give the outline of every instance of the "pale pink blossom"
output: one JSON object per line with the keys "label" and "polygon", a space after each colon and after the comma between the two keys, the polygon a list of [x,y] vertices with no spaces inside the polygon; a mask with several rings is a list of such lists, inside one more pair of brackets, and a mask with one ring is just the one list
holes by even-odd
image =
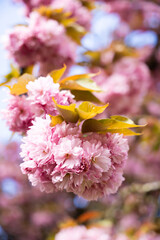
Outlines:
{"label": "pale pink blossom", "polygon": [[91,21],[91,14],[89,10],[85,7],[82,4],[80,0],[13,0],[17,2],[22,2],[25,4],[26,10],[26,14],[29,15],[29,14],[32,10],[37,8],[43,5],[44,6],[48,6],[54,9],[59,9],[63,8],[63,11],[70,13],[70,17],[76,18],[75,19],[75,21],[79,24],[87,29],[89,29]]}
{"label": "pale pink blossom", "polygon": [[39,116],[45,114],[58,115],[58,112],[52,98],[54,97],[58,104],[64,105],[68,105],[72,103],[73,101],[73,95],[68,90],[64,90],[60,91],[59,89],[60,87],[58,83],[54,83],[52,77],[48,76],[46,77],[40,77],[34,81],[33,82],[29,82],[27,86],[26,86],[28,90],[28,99],[31,103],[32,107],[32,110],[36,116]]}
{"label": "pale pink blossom", "polygon": [[60,0],[62,1],[56,0],[52,0],[52,2],[51,7],[56,9],[57,8],[63,8],[64,10],[65,11],[70,13],[72,18],[73,16],[76,19],[77,23],[83,26],[87,29],[89,29],[91,21],[91,14],[89,10],[82,5],[81,1],[77,0]]}
{"label": "pale pink blossom", "polygon": [[67,36],[65,32],[65,28],[57,22],[57,21],[40,16],[37,12],[33,12],[28,20],[28,26],[16,26],[12,31],[11,29],[9,33],[6,37],[5,45],[10,57],[21,67],[26,67],[30,65],[38,64],[40,68],[39,74],[44,75],[48,74],[53,69],[62,67],[64,63],[69,66],[75,61],[76,53],[76,49],[77,45]]}
{"label": "pale pink blossom", "polygon": [[13,0],[16,2],[22,2],[24,5],[25,3],[26,11],[27,16],[33,9],[37,8],[42,5],[44,5],[48,6],[53,0]]}
{"label": "pale pink blossom", "polygon": [[2,118],[6,120],[6,123],[10,130],[14,132],[26,133],[27,129],[28,130],[32,123],[32,121],[34,118],[34,114],[31,110],[31,103],[27,98],[25,95],[21,96],[18,96],[10,95],[10,97],[8,100],[8,104],[7,109],[6,109],[2,111],[1,110]]}
{"label": "pale pink blossom", "polygon": [[65,190],[68,192],[72,192],[81,196],[89,200],[95,200],[99,198],[116,192],[124,179],[123,176],[123,170],[127,157],[128,146],[127,141],[122,135],[109,133],[105,135],[96,133],[91,133],[85,136],[80,132],[80,128],[76,125],[63,123],[54,127],[50,126],[50,119],[48,115],[46,119],[36,118],[26,137],[24,137],[21,155],[24,161],[21,165],[22,172],[28,175],[29,179],[34,186],[38,185],[42,191],[50,192],[60,190]]}
{"label": "pale pink blossom", "polygon": [[73,227],[62,229],[56,234],[55,239],[56,240],[98,240],[110,240],[112,239],[111,235],[108,230],[107,228],[95,227],[89,228],[88,229],[84,226],[77,226]]}
{"label": "pale pink blossom", "polygon": [[148,68],[144,63],[131,58],[124,58],[118,62],[114,65],[112,70],[113,72],[109,77],[104,71],[99,75],[95,79],[95,80],[103,90],[103,92],[97,95],[103,103],[109,102],[109,108],[107,108],[107,112],[112,115],[115,114],[133,114],[137,113],[142,105],[144,98],[148,92],[150,85],[151,79],[150,72]]}

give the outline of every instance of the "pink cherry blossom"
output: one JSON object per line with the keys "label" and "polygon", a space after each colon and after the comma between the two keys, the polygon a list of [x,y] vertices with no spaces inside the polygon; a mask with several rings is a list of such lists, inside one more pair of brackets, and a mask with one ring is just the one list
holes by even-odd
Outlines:
{"label": "pink cherry blossom", "polygon": [[31,103],[24,94],[23,96],[18,96],[10,95],[10,97],[8,100],[8,105],[6,110],[1,111],[3,119],[5,119],[8,126],[11,131],[15,132],[26,133],[27,129],[28,130],[32,123],[31,123],[34,118],[34,114],[31,110]]}
{"label": "pink cherry blossom", "polygon": [[33,9],[37,8],[42,5],[46,5],[46,6],[50,4],[52,4],[50,3],[54,0],[13,0],[16,2],[22,2],[24,5],[25,3],[26,11],[27,16]]}
{"label": "pink cherry blossom", "polygon": [[75,18],[78,24],[82,25],[83,26],[87,29],[89,29],[91,21],[91,14],[89,10],[83,6],[82,5],[81,1],[77,0],[60,0],[62,1],[56,0],[52,0],[52,2],[51,7],[56,9],[57,8],[63,8],[64,10],[65,11],[71,13],[71,16]]}
{"label": "pink cherry blossom", "polygon": [[113,68],[113,72],[109,77],[104,71],[94,79],[100,86],[104,91],[100,94],[97,95],[103,103],[109,102],[110,106],[107,108],[107,112],[112,115],[115,114],[134,114],[138,112],[148,91],[150,86],[151,78],[150,73],[148,67],[144,63],[131,58],[124,58],[116,63]]}
{"label": "pink cherry blossom", "polygon": [[76,226],[74,227],[66,228],[59,231],[60,232],[56,234],[55,239],[56,240],[85,240],[83,239],[90,240],[111,240],[112,238],[108,230],[109,229],[95,227],[87,229],[85,226]]}
{"label": "pink cherry blossom", "polygon": [[28,90],[28,98],[30,101],[32,105],[32,111],[36,114],[34,115],[39,116],[45,114],[58,115],[58,112],[56,108],[52,98],[54,97],[58,104],[67,105],[71,104],[73,101],[73,95],[68,90],[64,90],[60,91],[59,89],[60,87],[58,83],[54,83],[52,77],[49,76],[45,77],[41,77],[37,79],[33,82],[29,82],[27,86],[26,86]]}
{"label": "pink cherry blossom", "polygon": [[128,147],[127,141],[122,135],[109,133],[105,135],[93,133],[83,136],[78,126],[74,124],[69,124],[63,123],[54,127],[50,126],[51,119],[47,115],[46,119],[36,118],[26,137],[24,137],[21,155],[24,161],[21,165],[22,172],[28,175],[29,179],[32,183],[32,185],[37,186],[43,191],[50,192],[60,190],[65,190],[68,192],[72,192],[89,200],[95,200],[99,198],[116,192],[124,179],[122,175],[125,162],[126,163]]}
{"label": "pink cherry blossom", "polygon": [[28,20],[28,26],[16,26],[12,31],[11,29],[9,33],[6,37],[5,45],[10,57],[21,67],[26,67],[31,65],[38,64],[40,68],[39,74],[44,75],[48,74],[53,69],[62,67],[65,62],[69,66],[75,61],[77,45],[66,35],[64,27],[54,20],[48,19],[39,15],[37,12],[33,12]]}
{"label": "pink cherry blossom", "polygon": [[75,18],[76,22],[87,29],[89,29],[91,21],[91,14],[89,10],[85,7],[82,4],[80,0],[40,0],[13,0],[17,2],[22,2],[25,4],[26,10],[26,14],[29,15],[31,11],[43,5],[44,6],[48,6],[54,9],[58,9],[63,8],[63,11],[70,13],[70,16],[74,18]]}

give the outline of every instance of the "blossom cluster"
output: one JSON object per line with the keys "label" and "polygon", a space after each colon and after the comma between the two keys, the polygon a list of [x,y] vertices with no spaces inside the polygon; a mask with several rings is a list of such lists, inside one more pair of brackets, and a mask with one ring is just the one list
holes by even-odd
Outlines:
{"label": "blossom cluster", "polygon": [[35,9],[41,6],[48,6],[52,8],[53,9],[59,9],[63,8],[63,9],[65,12],[70,13],[70,16],[76,19],[76,22],[87,29],[89,29],[91,21],[91,14],[89,10],[84,6],[82,4],[80,0],[60,0],[62,1],[56,0],[16,0],[14,1],[18,2],[22,2],[25,4],[26,8],[26,13],[28,14],[30,13]]}
{"label": "blossom cluster", "polygon": [[[9,127],[11,131],[27,134],[23,139],[21,155],[24,161],[21,165],[22,173],[27,174],[33,186],[38,186],[42,191],[51,192],[61,190],[65,190],[68,192],[72,192],[89,200],[96,200],[101,197],[115,193],[123,182],[123,171],[125,163],[127,159],[128,149],[128,143],[126,138],[121,134],[117,133],[113,134],[108,132],[103,134],[96,132],[92,132],[82,133],[82,124],[75,122],[65,121],[65,115],[61,115],[57,106],[69,107],[76,104],[73,96],[69,90],[62,90],[59,83],[54,83],[53,78],[49,75],[46,77],[40,77],[33,81],[29,81],[26,86],[27,92],[21,95],[12,95],[9,101],[8,109],[3,111]],[[61,117],[62,121],[52,125],[52,117]],[[93,105],[87,101],[88,107]],[[19,84],[17,82],[13,88]],[[95,104],[92,109],[96,109]]]}
{"label": "blossom cluster", "polygon": [[51,8],[55,9],[62,8],[63,8],[65,12],[67,12],[71,13],[71,17],[75,18],[77,23],[84,27],[88,30],[89,30],[91,22],[91,14],[89,10],[86,7],[82,6],[82,4],[80,0],[60,0],[62,1],[56,0],[52,0]]}
{"label": "blossom cluster", "polygon": [[95,80],[103,90],[104,89],[106,90],[98,95],[102,102],[110,102],[110,109],[107,109],[111,115],[114,114],[133,114],[138,113],[151,84],[151,78],[149,70],[147,66],[142,62],[132,58],[123,58],[114,65],[112,70],[112,74],[108,76],[104,70],[102,74],[96,77]]}
{"label": "blossom cluster", "polygon": [[68,90],[64,90],[60,91],[58,83],[54,83],[52,78],[48,75],[47,77],[40,77],[33,82],[29,82],[26,87],[28,91],[27,95],[22,95],[18,96],[10,94],[8,101],[8,105],[6,109],[2,111],[3,117],[5,119],[8,126],[10,130],[14,132],[25,133],[29,128],[32,124],[32,120],[33,120],[38,116],[43,116],[46,114],[57,115],[57,110],[53,101],[51,97],[54,97],[58,104],[68,105],[74,101],[73,96]]}
{"label": "blossom cluster", "polygon": [[53,127],[50,126],[51,121],[48,115],[46,119],[36,118],[26,136],[23,140],[21,156],[25,161],[21,165],[23,173],[28,174],[30,180],[34,186],[39,186],[42,191],[50,192],[64,189],[68,192],[72,192],[89,200],[96,200],[101,197],[108,195],[117,191],[123,180],[123,169],[127,158],[128,146],[127,140],[121,135],[108,133],[104,135],[96,133],[92,133],[87,136],[82,135],[78,126],[74,124],[67,124],[64,122]]}
{"label": "blossom cluster", "polygon": [[77,44],[74,42],[66,35],[65,28],[55,20],[51,19],[46,19],[48,18],[42,16],[36,12],[32,12],[28,21],[28,26],[23,25],[17,26],[9,32],[9,33],[6,37],[5,45],[10,57],[17,63],[19,67],[26,67],[32,65],[38,64],[39,68],[39,75],[46,75],[52,70],[56,68],[60,68],[64,62],[69,66],[75,61]]}
{"label": "blossom cluster", "polygon": [[42,5],[48,6],[53,0],[13,0],[16,2],[23,2],[21,3],[25,4],[26,8],[26,13],[29,14],[33,9],[37,8]]}

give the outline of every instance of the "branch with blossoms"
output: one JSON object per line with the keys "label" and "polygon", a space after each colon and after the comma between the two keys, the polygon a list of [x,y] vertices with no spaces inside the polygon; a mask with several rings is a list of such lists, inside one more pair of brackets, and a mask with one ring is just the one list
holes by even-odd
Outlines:
{"label": "branch with blossoms", "polygon": [[[63,79],[62,77],[66,68],[65,66],[61,69],[52,71],[47,77],[41,77],[36,79],[31,75],[25,74],[18,78],[16,83],[12,86],[6,85],[10,90],[11,96],[7,111],[4,110],[5,117],[11,131],[22,133],[26,135],[23,140],[21,155],[24,161],[21,165],[22,172],[27,175],[34,186],[38,185],[41,191],[51,192],[64,189],[68,192],[72,192],[89,200],[95,200],[103,196],[108,195],[117,191],[123,180],[123,172],[124,164],[127,159],[128,145],[127,140],[122,135],[140,135],[134,132],[129,128],[142,127],[136,124],[131,120],[122,116],[112,116],[106,119],[96,119],[95,117],[104,111],[108,105],[96,105],[89,101],[82,101],[83,96],[90,98],[97,101],[92,92],[101,91],[92,79],[95,74],[84,74],[71,76]],[[75,100],[77,95],[81,97],[80,102]],[[90,94],[85,95],[86,92]]]}

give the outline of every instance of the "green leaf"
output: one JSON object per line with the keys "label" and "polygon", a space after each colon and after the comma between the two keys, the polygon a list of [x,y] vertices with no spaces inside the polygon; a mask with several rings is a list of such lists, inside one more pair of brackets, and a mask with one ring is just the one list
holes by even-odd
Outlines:
{"label": "green leaf", "polygon": [[[93,119],[89,119],[85,121],[84,122],[82,126],[82,131],[83,133],[88,132],[99,132],[103,133],[108,132],[115,132],[124,133],[124,135],[127,135],[127,132],[130,136],[131,135],[131,131],[126,131],[129,129],[127,128],[143,127],[146,125],[141,125],[131,124],[115,120],[116,119],[105,119],[99,120]],[[137,135],[137,133],[133,134],[135,132],[132,132],[132,135]]]}
{"label": "green leaf", "polygon": [[81,38],[87,33],[85,29],[85,28],[80,25],[76,23],[73,23],[69,25],[66,27],[66,32],[69,37],[78,44],[80,45],[81,43]]}
{"label": "green leaf", "polygon": [[72,81],[78,80],[84,78],[88,79],[93,77],[97,76],[100,72],[96,73],[89,73],[81,74],[70,76],[67,77],[61,80],[60,83],[61,84],[71,80]]}
{"label": "green leaf", "polygon": [[33,73],[34,65],[30,65],[32,66],[29,66],[24,69],[24,73],[32,74]]}
{"label": "green leaf", "polygon": [[18,68],[14,67],[11,63],[10,68],[11,66],[11,72],[5,76],[5,80],[6,79],[2,84],[1,82],[0,87],[3,86],[8,83],[14,78],[18,78],[20,76],[20,72]]}
{"label": "green leaf", "polygon": [[92,91],[100,92],[103,90],[99,88],[95,82],[91,79],[79,79],[75,82],[82,87],[83,87]]}
{"label": "green leaf", "polygon": [[86,51],[84,54],[84,56],[86,56],[90,58],[90,59],[99,60],[100,60],[101,52],[99,51]]}
{"label": "green leaf", "polygon": [[118,115],[114,115],[109,118],[122,122],[130,124],[134,124],[134,122],[130,119],[126,117]]}
{"label": "green leaf", "polygon": [[88,101],[93,102],[98,104],[102,104],[102,102],[89,91],[77,90],[71,90],[71,92],[75,97],[74,99],[77,101]]}
{"label": "green leaf", "polygon": [[60,124],[64,121],[63,117],[59,115],[57,116],[51,116],[50,114],[51,120],[51,125],[50,123],[51,127],[53,127],[58,124]]}
{"label": "green leaf", "polygon": [[96,8],[96,7],[93,1],[83,0],[81,0],[83,6],[87,8],[88,10],[92,10]]}
{"label": "green leaf", "polygon": [[26,89],[26,85],[31,81],[34,81],[35,79],[35,77],[33,75],[25,73],[26,74],[24,74],[17,79],[17,83],[15,83],[12,87],[8,85],[5,86],[8,87],[10,89],[10,93],[14,95],[20,95],[28,92],[27,87]]}
{"label": "green leaf", "polygon": [[79,118],[78,114],[75,109],[76,109],[76,104],[72,104],[68,106],[57,104],[57,102],[53,99],[55,98],[52,98],[55,104],[57,109],[62,117],[63,117],[66,122],[76,123],[77,122]]}
{"label": "green leaf", "polygon": [[86,102],[81,103],[77,109],[76,109],[78,113],[81,120],[93,118],[94,117],[98,114],[102,113],[106,108],[109,104],[107,104],[103,106],[97,106],[90,102],[84,101]]}
{"label": "green leaf", "polygon": [[65,26],[66,27],[67,27],[76,22],[76,18],[68,18],[61,20],[61,24]]}
{"label": "green leaf", "polygon": [[92,79],[86,78],[83,78],[75,80],[70,80],[63,82],[60,83],[60,87],[61,89],[78,90],[87,91],[96,92],[100,92],[102,91]]}
{"label": "green leaf", "polygon": [[64,73],[66,69],[66,65],[64,63],[64,67],[60,69],[51,71],[49,74],[53,79],[54,83],[56,83],[60,80]]}
{"label": "green leaf", "polygon": [[128,129],[124,128],[126,129],[109,129],[106,131],[112,133],[116,133],[123,134],[125,136],[130,136],[141,135],[141,133],[137,133],[131,130],[132,129]]}
{"label": "green leaf", "polygon": [[64,8],[53,9],[52,7],[46,6],[42,6],[37,9],[34,10],[36,11],[41,15],[47,18],[56,20],[57,21],[60,23],[64,21],[64,20],[69,18],[71,15],[71,13],[70,12],[66,12],[62,9]]}

